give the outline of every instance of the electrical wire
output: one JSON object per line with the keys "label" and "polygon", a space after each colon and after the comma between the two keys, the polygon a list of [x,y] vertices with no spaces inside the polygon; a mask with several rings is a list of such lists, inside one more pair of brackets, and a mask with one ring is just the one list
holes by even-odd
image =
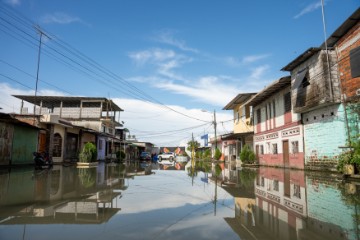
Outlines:
{"label": "electrical wire", "polygon": [[[106,81],[107,81],[113,84],[119,84],[117,81],[120,81],[122,85],[120,86],[127,88],[128,93],[132,94],[132,97],[136,96],[136,98],[172,111],[179,114],[192,119],[204,122],[209,122],[204,120],[194,117],[172,108],[164,104],[137,88],[133,85],[123,78],[118,76],[109,70],[105,68],[93,60],[73,48],[68,44],[60,40],[54,38],[53,43],[64,50],[73,56],[70,57],[59,50],[51,46],[47,43],[44,43],[44,48],[46,47],[62,57],[69,61],[77,67],[97,76],[98,77],[104,77],[94,70],[92,69],[95,68],[107,77]],[[5,13],[12,18],[29,29],[31,28],[28,22],[32,22],[30,20],[23,17],[24,16],[19,17],[20,13],[17,13],[13,10],[6,9]],[[37,40],[33,36],[14,24],[7,20],[1,17],[0,19],[12,26],[17,30],[24,34],[33,40]],[[83,61],[91,67],[91,69],[83,64],[81,64],[76,60],[72,57],[74,57]],[[52,35],[47,33],[47,35]],[[111,79],[107,78],[110,77]],[[117,80],[116,82],[113,81]]]}

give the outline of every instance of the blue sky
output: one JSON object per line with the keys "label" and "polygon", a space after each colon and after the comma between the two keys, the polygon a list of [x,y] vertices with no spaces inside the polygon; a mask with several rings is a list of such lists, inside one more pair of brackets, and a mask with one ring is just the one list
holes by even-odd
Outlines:
{"label": "blue sky", "polygon": [[[232,132],[232,122],[225,121],[232,118],[232,112],[220,110],[237,94],[243,92],[257,92],[276,79],[289,73],[279,70],[308,48],[319,46],[324,40],[320,0],[295,0],[261,1],[207,1],[203,0],[193,1],[138,0],[126,1],[72,1],[2,0],[0,15],[0,87],[1,91],[0,106],[6,112],[18,111],[20,102],[11,98],[10,94],[34,94],[35,78],[28,75],[36,76],[38,48],[36,40],[39,36],[31,26],[37,23],[52,39],[44,38],[40,68],[39,94],[111,97],[125,110],[121,117],[132,134],[139,136],[139,140],[150,141],[160,145],[177,145],[179,141],[186,141],[193,131],[197,137],[202,132],[211,132],[211,126],[203,126],[189,130],[181,130],[204,124],[194,118],[211,121],[212,115],[201,110],[216,111],[219,122],[219,133]],[[325,0],[326,28],[328,36],[340,26],[360,5],[358,0]],[[163,106],[140,101],[144,98],[153,102],[161,103],[193,118],[189,118],[174,112]],[[98,69],[79,57],[81,53],[102,66]],[[180,130],[175,134],[165,134],[170,130]],[[63,47],[71,45],[72,54]]]}

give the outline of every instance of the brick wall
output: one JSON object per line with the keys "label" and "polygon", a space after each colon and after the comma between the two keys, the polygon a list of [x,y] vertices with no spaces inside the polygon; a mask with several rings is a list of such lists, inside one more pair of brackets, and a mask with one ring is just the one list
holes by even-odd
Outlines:
{"label": "brick wall", "polygon": [[360,88],[360,77],[352,78],[351,73],[350,60],[349,56],[350,50],[360,46],[360,22],[358,22],[351,30],[338,41],[336,48],[338,55],[338,66],[340,74],[340,78],[342,89],[343,94],[345,95],[347,99],[354,97],[356,97],[356,90]]}

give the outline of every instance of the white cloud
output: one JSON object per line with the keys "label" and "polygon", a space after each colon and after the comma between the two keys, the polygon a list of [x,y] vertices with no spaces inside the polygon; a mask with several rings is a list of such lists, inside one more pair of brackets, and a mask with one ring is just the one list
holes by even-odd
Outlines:
{"label": "white cloud", "polygon": [[[318,2],[315,2],[309,5],[302,10],[298,14],[294,16],[294,19],[297,19],[303,16],[304,15],[314,11],[321,7],[322,3],[320,1],[316,1]],[[325,5],[327,1],[324,1],[324,5]]]}
{"label": "white cloud", "polygon": [[156,83],[155,86],[161,89],[167,90],[172,92],[178,94],[189,96],[201,102],[212,104],[222,107],[226,105],[231,99],[239,93],[239,89],[233,86],[227,85],[229,84],[224,84],[219,81],[223,80],[213,76],[205,77],[201,78],[197,81],[196,81],[191,85],[182,85],[171,82],[172,81]]}
{"label": "white cloud", "polygon": [[246,56],[241,59],[240,59],[233,57],[227,57],[225,58],[225,62],[230,66],[235,67],[244,66],[242,65],[254,63],[261,60],[269,57],[271,55],[269,54],[262,54],[260,55],[252,55]]}
{"label": "white cloud", "polygon": [[43,23],[50,24],[52,23],[63,24],[80,23],[87,25],[89,25],[86,23],[78,17],[71,16],[65,13],[61,12],[56,12],[52,14],[47,14],[41,18],[41,20]]}
{"label": "white cloud", "polygon": [[[10,113],[11,112],[19,113],[20,112],[21,100],[12,96],[13,95],[34,95],[34,90],[24,90],[15,88],[6,83],[0,83],[0,96],[2,96],[0,102],[1,111],[4,112]],[[47,89],[43,89],[43,90],[38,91],[37,95],[50,96],[62,96],[67,95],[61,92]],[[33,105],[29,103],[24,102],[24,107],[28,107],[28,109],[29,113],[33,112]]]}
{"label": "white cloud", "polygon": [[156,41],[167,44],[173,46],[174,46],[184,51],[193,52],[193,53],[197,53],[199,52],[198,50],[187,46],[185,42],[186,41],[179,40],[174,38],[173,33],[174,35],[174,31],[168,30],[163,30],[162,32],[161,30],[155,38]]}
{"label": "white cloud", "polygon": [[[169,105],[170,108],[176,111],[176,112],[162,106],[149,103],[134,99],[116,98],[112,100],[125,111],[121,113],[121,121],[125,122],[124,126],[130,130],[130,134],[137,136],[138,141],[148,141],[154,143],[158,146],[185,146],[187,142],[191,139],[191,134],[194,133],[194,137],[200,140],[200,136],[204,133],[205,128],[206,132],[213,133],[213,128],[210,124],[213,116],[212,113],[204,112],[200,109],[191,108],[191,109],[176,105]],[[217,122],[226,121],[232,118],[232,113],[221,113],[217,113]],[[233,121],[225,122],[227,130],[232,131],[232,127]],[[208,123],[196,120],[177,113],[179,112],[192,117],[206,121],[208,121]],[[219,134],[221,133],[223,128],[219,129]],[[180,131],[175,131],[175,130],[185,129]]]}
{"label": "white cloud", "polygon": [[149,62],[152,63],[157,63],[162,62],[169,59],[174,59],[172,58],[176,57],[176,53],[174,52],[175,51],[156,48],[153,49],[135,52],[131,52],[129,55],[130,58],[137,63],[137,64],[142,65]]}
{"label": "white cloud", "polygon": [[243,63],[252,63],[266,58],[270,56],[270,54],[263,54],[261,55],[252,55],[244,57],[242,60]]}
{"label": "white cloud", "polygon": [[[197,139],[204,132],[204,128],[207,127],[209,132],[214,132],[210,124],[212,120],[212,115],[199,109],[190,109],[175,105],[168,106],[175,111],[173,111],[161,105],[157,105],[134,99],[114,98],[113,101],[126,111],[121,112],[120,121],[125,121],[125,127],[130,128],[130,134],[138,136],[138,141],[146,141],[154,143],[158,145],[177,146],[183,141],[184,146],[190,138],[192,131]],[[34,95],[34,90],[24,90],[13,87],[6,83],[0,83],[0,93],[1,97],[0,102],[1,112],[11,112],[20,113],[21,100],[14,97],[11,95]],[[67,95],[57,91],[44,89],[39,91],[39,95],[62,96]],[[232,113],[217,113],[217,119],[219,122],[228,120],[232,118]],[[24,107],[28,107],[29,113],[33,111],[33,105],[29,103],[24,102]],[[189,116],[209,122],[209,123],[200,121],[187,117],[175,112],[176,111]],[[225,123],[228,124],[225,129],[232,131],[232,121]],[[175,131],[173,130],[185,129],[181,131]],[[219,128],[219,134],[221,133]],[[203,126],[199,125],[206,124]]]}
{"label": "white cloud", "polygon": [[17,6],[21,4],[20,0],[4,0],[4,2],[8,4],[13,6]]}
{"label": "white cloud", "polygon": [[269,65],[264,65],[260,66],[256,68],[252,69],[252,71],[250,75],[251,80],[252,79],[256,79],[256,80],[261,78],[268,69],[270,68]]}

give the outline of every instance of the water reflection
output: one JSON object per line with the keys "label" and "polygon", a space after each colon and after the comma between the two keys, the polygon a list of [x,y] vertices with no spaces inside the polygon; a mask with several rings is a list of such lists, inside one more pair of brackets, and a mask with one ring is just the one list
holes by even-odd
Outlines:
{"label": "water reflection", "polygon": [[[91,168],[83,168],[55,166],[51,169],[37,170],[29,168],[0,169],[0,239],[21,239],[21,236],[13,238],[22,228],[23,236],[28,235],[27,239],[40,239],[34,232],[37,226],[56,226],[51,228],[61,232],[66,228],[66,237],[72,236],[76,239],[87,239],[93,235],[83,230],[71,228],[73,224],[80,225],[91,224],[94,232],[107,239],[115,236],[136,239],[182,239],[186,238],[209,239],[330,239],[359,239],[360,209],[360,184],[356,182],[345,182],[340,178],[315,172],[307,172],[274,168],[237,168],[233,164],[221,163],[212,163],[199,161],[178,164],[156,164],[135,162],[123,164],[104,164]],[[78,231],[82,232],[82,237],[73,234]],[[102,224],[106,224],[107,231],[103,231]],[[143,233],[138,232],[140,226]],[[59,234],[58,239],[64,239]]]}
{"label": "water reflection", "polygon": [[241,238],[278,239],[360,239],[359,223],[360,195],[359,183],[344,183],[338,179],[318,173],[306,173],[302,171],[288,170],[273,168],[261,168],[257,170],[245,169],[233,171],[233,175],[238,177],[229,179],[236,187],[223,186],[234,198],[235,204],[235,217],[224,219]]}

